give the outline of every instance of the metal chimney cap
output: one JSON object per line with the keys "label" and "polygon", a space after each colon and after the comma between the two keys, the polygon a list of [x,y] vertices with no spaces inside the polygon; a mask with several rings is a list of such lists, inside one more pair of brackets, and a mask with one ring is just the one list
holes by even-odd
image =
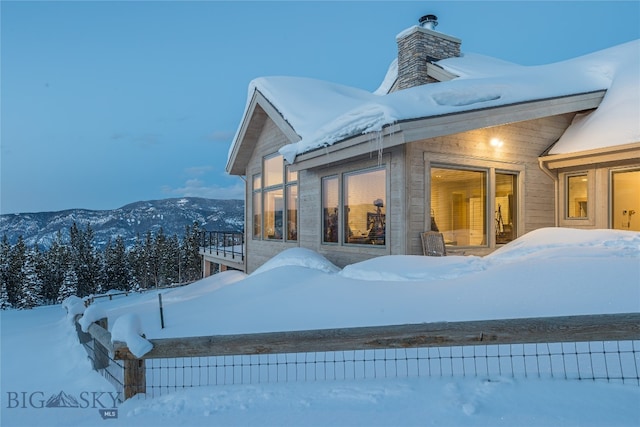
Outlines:
{"label": "metal chimney cap", "polygon": [[438,24],[437,20],[437,16],[432,14],[428,14],[421,17],[419,20],[420,25],[425,28],[431,29],[433,30]]}

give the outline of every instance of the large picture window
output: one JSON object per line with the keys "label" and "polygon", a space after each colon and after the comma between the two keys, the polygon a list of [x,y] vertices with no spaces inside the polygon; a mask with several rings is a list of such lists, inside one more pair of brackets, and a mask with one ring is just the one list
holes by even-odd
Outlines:
{"label": "large picture window", "polygon": [[283,156],[276,154],[264,158],[263,163],[262,174],[253,175],[253,235],[254,239],[277,240],[297,240],[298,201],[297,180],[298,172],[292,172],[285,168]]}
{"label": "large picture window", "polygon": [[431,167],[431,192],[432,226],[444,234],[446,244],[457,246],[479,246],[487,244],[486,198],[487,194],[487,171],[464,170],[436,167]]}
{"label": "large picture window", "polygon": [[[431,229],[443,233],[447,246],[488,246],[491,242],[490,233],[495,234],[495,244],[507,243],[517,238],[517,201],[518,173],[509,171],[500,172],[493,169],[475,169],[459,167],[431,166]],[[493,201],[489,198],[493,194]],[[493,211],[491,216],[490,206]]]}
{"label": "large picture window", "polygon": [[[323,234],[322,243],[333,243],[369,245],[385,245],[386,241],[386,169],[380,168],[347,173],[340,176],[331,176],[323,178],[322,183]],[[342,179],[342,186],[338,181]],[[342,193],[338,192],[342,187]]]}

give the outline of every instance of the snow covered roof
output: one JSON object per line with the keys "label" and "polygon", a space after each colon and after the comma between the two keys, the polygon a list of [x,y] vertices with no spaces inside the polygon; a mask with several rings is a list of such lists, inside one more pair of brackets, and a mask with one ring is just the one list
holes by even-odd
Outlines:
{"label": "snow covered roof", "polygon": [[[470,54],[438,61],[438,65],[459,77],[449,81],[419,86],[386,94],[386,90],[392,83],[398,67],[392,63],[381,87],[374,93],[325,81],[296,77],[264,77],[253,80],[249,87],[249,101],[256,90],[265,97],[296,132],[300,140],[282,147],[280,153],[292,164],[298,155],[339,142],[349,137],[382,130],[385,126],[405,120],[424,118],[603,90],[607,92],[600,106],[593,112],[579,116],[551,150],[549,154],[559,154],[640,142],[640,39],[570,60],[539,66],[523,66],[480,55]],[[240,128],[229,151],[230,162],[236,145],[241,143]]]}

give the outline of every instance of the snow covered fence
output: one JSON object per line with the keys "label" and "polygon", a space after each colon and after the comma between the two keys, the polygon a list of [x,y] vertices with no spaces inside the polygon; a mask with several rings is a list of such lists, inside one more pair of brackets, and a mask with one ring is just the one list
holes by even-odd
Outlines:
{"label": "snow covered fence", "polygon": [[112,342],[109,331],[94,323],[87,329],[93,339],[109,351],[111,363],[104,375],[121,388],[126,399],[140,393],[152,396],[180,388],[221,384],[237,384],[269,382],[412,376],[513,376],[615,381],[640,385],[640,313],[435,323],[215,336],[183,338],[150,339],[153,348],[140,357],[135,356],[123,342]]}

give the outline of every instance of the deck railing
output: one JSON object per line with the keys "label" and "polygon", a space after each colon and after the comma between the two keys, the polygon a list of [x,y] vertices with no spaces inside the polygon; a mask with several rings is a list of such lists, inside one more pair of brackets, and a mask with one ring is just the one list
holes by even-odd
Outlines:
{"label": "deck railing", "polygon": [[224,231],[203,231],[201,237],[201,252],[210,254],[214,254],[219,257],[229,258],[240,261],[244,261],[244,233],[240,232]]}

